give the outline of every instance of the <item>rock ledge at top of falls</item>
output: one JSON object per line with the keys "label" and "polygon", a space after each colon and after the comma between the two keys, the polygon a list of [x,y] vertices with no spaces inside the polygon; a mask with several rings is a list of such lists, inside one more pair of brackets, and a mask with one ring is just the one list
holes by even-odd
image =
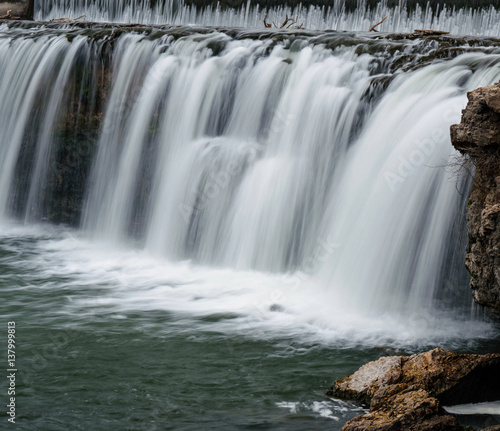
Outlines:
{"label": "rock ledge at top of falls", "polygon": [[461,124],[451,126],[451,137],[453,146],[469,159],[475,167],[474,182],[469,196],[467,212],[467,222],[469,237],[466,259],[466,265],[471,275],[470,283],[475,301],[494,310],[496,315],[500,315],[500,82],[492,86],[480,88],[468,93],[468,105],[462,112]]}
{"label": "rock ledge at top of falls", "polygon": [[441,404],[449,405],[500,400],[500,354],[475,355],[471,354],[458,354],[439,348],[424,353],[407,356],[384,357],[364,365],[352,375],[336,381],[327,394],[335,397],[360,401],[370,405],[369,413],[356,417],[345,424],[342,431],[389,431],[396,430],[419,431],[451,431],[465,430],[458,423],[455,417],[449,414],[443,409]]}

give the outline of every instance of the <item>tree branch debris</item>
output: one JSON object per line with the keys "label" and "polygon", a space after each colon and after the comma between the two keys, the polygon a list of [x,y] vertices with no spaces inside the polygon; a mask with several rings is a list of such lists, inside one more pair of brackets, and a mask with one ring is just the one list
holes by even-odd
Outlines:
{"label": "tree branch debris", "polygon": [[387,15],[383,17],[382,20],[372,26],[369,30],[369,32],[376,31],[374,32],[378,32],[378,30],[376,30],[376,27],[380,25],[386,20],[388,16]]}
{"label": "tree branch debris", "polygon": [[291,18],[289,18],[287,14],[285,18],[285,19],[281,25],[279,27],[275,22],[269,23],[267,22],[267,18],[268,16],[267,11],[263,20],[264,26],[267,28],[271,28],[273,27],[279,29],[304,29],[303,24],[303,23],[297,25],[298,18],[298,14],[295,19]]}

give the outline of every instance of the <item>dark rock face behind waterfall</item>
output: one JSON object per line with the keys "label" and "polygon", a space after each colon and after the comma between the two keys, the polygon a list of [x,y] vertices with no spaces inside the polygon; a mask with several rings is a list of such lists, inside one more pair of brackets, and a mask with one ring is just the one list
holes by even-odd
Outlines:
{"label": "dark rock face behind waterfall", "polygon": [[460,152],[470,158],[475,167],[475,179],[468,203],[467,215],[468,221],[469,241],[466,259],[466,265],[471,274],[471,286],[474,298],[477,302],[500,312],[500,83],[493,86],[474,90],[468,94],[469,103],[463,112],[461,124],[451,127],[452,143]]}

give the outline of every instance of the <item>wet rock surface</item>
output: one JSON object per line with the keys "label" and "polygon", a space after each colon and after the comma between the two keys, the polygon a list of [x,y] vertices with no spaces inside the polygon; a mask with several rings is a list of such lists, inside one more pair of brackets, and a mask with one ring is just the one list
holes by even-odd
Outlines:
{"label": "wet rock surface", "polygon": [[500,311],[500,83],[489,87],[479,88],[467,94],[469,102],[462,114],[462,119],[460,124],[451,127],[452,144],[464,155],[469,158],[475,168],[474,183],[469,198],[467,212],[469,239],[466,260],[466,265],[471,275],[471,286],[474,298],[477,302],[496,311],[497,316]]}
{"label": "wet rock surface", "polygon": [[407,356],[384,357],[363,366],[352,375],[336,381],[327,394],[335,397],[360,401],[370,406],[370,413],[352,419],[344,426],[343,431],[379,430],[462,430],[455,417],[443,411],[442,405],[448,405],[496,400],[500,398],[500,354],[475,355],[467,354],[458,354],[442,349],[435,349],[428,352]]}

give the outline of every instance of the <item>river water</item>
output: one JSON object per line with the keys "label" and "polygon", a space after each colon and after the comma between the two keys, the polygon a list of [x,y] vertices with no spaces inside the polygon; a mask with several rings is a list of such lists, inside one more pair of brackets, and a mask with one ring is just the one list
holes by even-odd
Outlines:
{"label": "river water", "polygon": [[[46,226],[27,227],[11,224],[1,228],[0,259],[3,320],[15,321],[17,328],[18,407],[17,427],[22,430],[107,429],[136,430],[193,430],[203,428],[217,430],[290,430],[339,429],[349,419],[363,412],[361,407],[325,396],[324,392],[336,379],[353,372],[362,364],[381,356],[417,352],[438,346],[466,352],[500,351],[496,330],[488,323],[471,322],[467,317],[417,314],[407,320],[399,316],[368,317],[351,313],[340,303],[325,304],[325,292],[310,290],[288,297],[289,276],[243,272],[172,263],[133,249],[125,250],[86,240],[73,231]],[[273,299],[296,309],[287,312],[269,305]]]}

